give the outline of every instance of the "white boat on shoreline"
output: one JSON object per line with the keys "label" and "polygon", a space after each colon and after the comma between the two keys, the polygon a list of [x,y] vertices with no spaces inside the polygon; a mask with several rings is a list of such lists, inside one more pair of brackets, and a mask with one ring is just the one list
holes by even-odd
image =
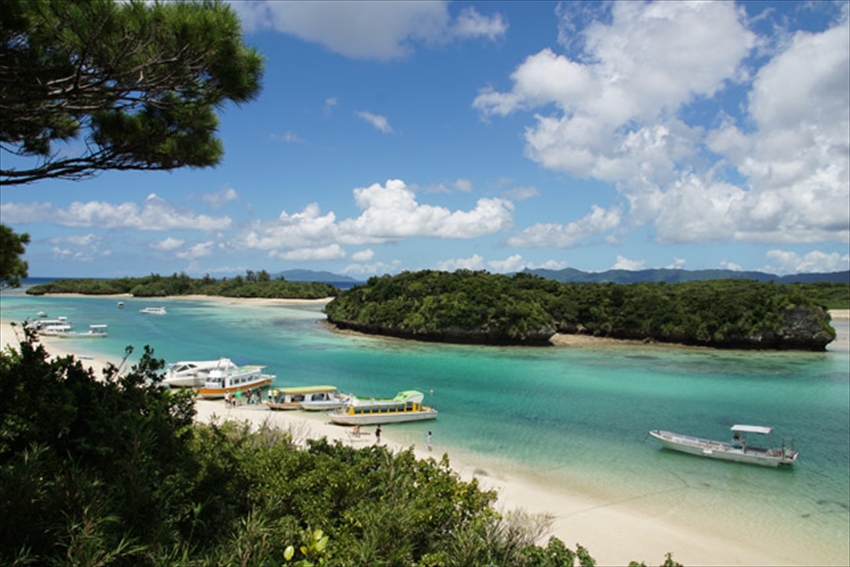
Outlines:
{"label": "white boat on shoreline", "polygon": [[166,370],[163,381],[164,384],[174,388],[202,388],[210,372],[217,368],[227,369],[234,368],[238,368],[230,359],[224,358],[205,361],[179,361],[169,365]]}
{"label": "white boat on shoreline", "polygon": [[139,310],[140,313],[144,314],[157,315],[165,315],[168,313],[164,307],[146,307]]}
{"label": "white boat on shoreline", "polygon": [[333,423],[344,425],[371,425],[429,420],[436,419],[438,413],[436,409],[422,405],[424,394],[414,390],[409,390],[398,393],[394,398],[371,399],[361,399],[353,396],[344,406],[327,414]]}
{"label": "white boat on shoreline", "polygon": [[73,326],[66,316],[60,316],[54,319],[47,319],[45,312],[39,312],[37,319],[29,318],[24,323],[24,327],[39,332],[51,327],[56,328],[65,328],[72,329]]}
{"label": "white boat on shoreline", "polygon": [[[650,430],[650,435],[659,441],[664,448],[704,457],[765,466],[776,467],[783,465],[791,465],[796,461],[798,454],[794,447],[794,441],[792,437],[783,437],[781,444],[778,448],[773,440],[773,430],[769,427],[746,425],[734,425],[731,429],[733,437],[730,443],[710,440],[658,430]],[[764,447],[747,444],[746,434],[755,434],[769,439],[768,445]]]}
{"label": "white boat on shoreline", "polygon": [[261,373],[264,366],[253,365],[239,366],[218,367],[211,370],[207,376],[202,387],[197,390],[199,397],[211,399],[223,398],[226,394],[232,394],[265,387],[271,384],[276,376]]}
{"label": "white boat on shoreline", "polygon": [[349,398],[339,395],[337,387],[326,385],[319,385],[315,386],[307,386],[275,388],[266,403],[271,410],[295,410],[302,409],[308,411],[328,411],[342,407]]}
{"label": "white boat on shoreline", "polygon": [[46,313],[40,312],[37,319],[29,319],[24,322],[25,328],[36,332],[39,336],[62,338],[99,338],[107,336],[107,325],[90,325],[88,330],[83,332],[75,331],[73,324],[67,317],[61,316],[54,319],[46,319]]}

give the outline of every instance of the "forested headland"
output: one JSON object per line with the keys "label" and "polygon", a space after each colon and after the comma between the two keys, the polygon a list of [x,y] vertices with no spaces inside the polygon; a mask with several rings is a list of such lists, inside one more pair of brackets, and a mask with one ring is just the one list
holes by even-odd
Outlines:
{"label": "forested headland", "polygon": [[155,274],[143,277],[128,277],[113,279],[59,279],[27,288],[26,293],[32,295],[71,293],[94,295],[128,294],[135,297],[157,297],[198,295],[243,298],[320,299],[337,295],[340,291],[331,284],[320,282],[296,282],[288,281],[281,277],[273,278],[264,269],[258,272],[248,271],[245,276],[238,276],[231,278],[214,279],[208,275],[202,278],[192,278],[185,274],[162,276]]}
{"label": "forested headland", "polygon": [[366,284],[345,291],[324,307],[329,321],[338,327],[369,333],[422,340],[466,343],[546,345],[555,333],[580,334],[621,339],[644,340],[724,348],[823,350],[836,336],[827,311],[827,296],[836,304],[849,287],[841,284],[776,284],[745,280],[715,280],[667,284],[663,283],[619,284],[563,283],[522,273],[511,276],[474,271],[460,270],[453,273],[434,271],[405,272],[394,276],[372,277]]}

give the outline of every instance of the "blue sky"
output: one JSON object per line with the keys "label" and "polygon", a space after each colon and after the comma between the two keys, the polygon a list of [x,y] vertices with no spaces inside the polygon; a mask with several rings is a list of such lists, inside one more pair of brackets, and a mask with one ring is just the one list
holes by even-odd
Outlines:
{"label": "blue sky", "polygon": [[222,109],[220,131],[227,155],[216,169],[164,172],[110,172],[79,182],[53,180],[1,189],[0,220],[32,238],[26,254],[31,276],[110,277],[181,273],[219,277],[264,269],[272,273],[295,268],[329,271],[359,279],[407,270],[468,268],[502,273],[537,268],[586,270],[665,268],[762,270],[780,274],[845,270],[850,266],[850,15],[847,2],[568,2],[234,2],[248,43],[264,54],[266,69],[262,94],[252,103]]}

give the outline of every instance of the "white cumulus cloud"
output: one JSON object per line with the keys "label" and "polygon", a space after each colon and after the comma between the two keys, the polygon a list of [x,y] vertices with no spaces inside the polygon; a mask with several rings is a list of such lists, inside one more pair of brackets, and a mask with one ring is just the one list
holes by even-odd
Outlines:
{"label": "white cumulus cloud", "polygon": [[33,203],[24,205],[13,203],[3,204],[1,211],[5,222],[22,224],[49,221],[60,226],[73,227],[87,227],[105,229],[117,229],[124,228],[145,231],[188,230],[213,231],[231,228],[232,221],[228,216],[216,217],[198,214],[188,209],[181,209],[151,193],[140,206],[136,203],[128,202],[114,204],[101,201],[73,202],[64,208],[56,207],[49,203]]}
{"label": "white cumulus cloud", "polygon": [[502,37],[507,30],[508,24],[501,15],[487,16],[470,7],[465,9],[454,19],[448,12],[448,3],[443,1],[413,2],[354,1],[348,2],[295,2],[261,1],[257,2],[230,2],[248,31],[267,28],[321,45],[330,50],[348,57],[387,60],[406,56],[418,44],[444,44],[451,41],[480,38],[492,41]]}
{"label": "white cumulus cloud", "polygon": [[[781,43],[753,33],[744,13],[732,2],[611,2],[609,19],[594,21],[564,41],[570,56],[548,47],[526,58],[510,75],[511,89],[482,88],[472,104],[485,119],[521,112],[532,113],[533,120],[525,130],[526,156],[550,170],[613,183],[631,206],[623,220],[635,225],[654,224],[659,242],[732,241],[766,243],[850,242],[850,88],[850,29],[845,8],[839,21],[823,32],[798,31]],[[556,236],[569,245],[563,225],[537,225],[516,236],[513,243],[544,242]],[[720,95],[733,89],[744,94],[727,104]],[[694,108],[713,113],[714,119],[694,119]],[[575,10],[559,10],[565,17],[588,16]],[[573,29],[565,20],[562,31]]]}
{"label": "white cumulus cloud", "polygon": [[393,130],[389,123],[388,119],[384,116],[379,115],[366,111],[357,111],[355,114],[370,124],[376,129],[384,133],[388,134],[393,132]]}
{"label": "white cumulus cloud", "polygon": [[533,225],[512,236],[508,239],[507,244],[512,247],[548,247],[567,248],[575,246],[587,239],[613,230],[620,224],[622,213],[619,209],[606,209],[594,205],[590,213],[583,218],[565,225],[554,223],[544,223]]}
{"label": "white cumulus cloud", "polygon": [[826,273],[850,270],[850,254],[826,253],[819,251],[814,251],[801,255],[795,252],[776,249],[768,251],[766,255],[770,264],[764,268],[764,271],[781,275],[797,273]]}

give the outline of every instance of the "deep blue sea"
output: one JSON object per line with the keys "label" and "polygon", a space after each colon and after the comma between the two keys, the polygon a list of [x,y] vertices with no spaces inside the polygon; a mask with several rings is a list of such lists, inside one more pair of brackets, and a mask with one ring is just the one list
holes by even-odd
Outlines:
{"label": "deep blue sea", "polygon": [[[832,322],[842,338],[825,353],[721,351],[649,345],[531,348],[436,345],[335,333],[324,325],[320,306],[231,305],[226,301],[122,299],[126,307],[118,310],[116,297],[28,297],[19,290],[5,290],[0,296],[2,320],[20,321],[43,310],[52,317],[66,315],[79,330],[94,324],[108,324],[108,338],[68,341],[68,348],[79,355],[100,354],[119,360],[127,345],[135,347],[134,361],[148,344],[166,361],[228,357],[238,362],[266,365],[280,386],[328,383],[360,396],[391,396],[403,389],[419,389],[441,414],[435,423],[391,425],[393,438],[422,446],[427,429],[433,431],[435,448],[508,474],[521,476],[556,490],[560,488],[666,517],[683,526],[717,535],[763,541],[765,546],[782,545],[790,563],[850,565],[850,356],[847,319]],[[734,423],[774,426],[778,436],[793,436],[801,456],[794,468],[779,470],[715,461],[662,450],[646,433],[653,428],[724,440]],[[141,315],[141,307],[165,305],[167,316]]]}

